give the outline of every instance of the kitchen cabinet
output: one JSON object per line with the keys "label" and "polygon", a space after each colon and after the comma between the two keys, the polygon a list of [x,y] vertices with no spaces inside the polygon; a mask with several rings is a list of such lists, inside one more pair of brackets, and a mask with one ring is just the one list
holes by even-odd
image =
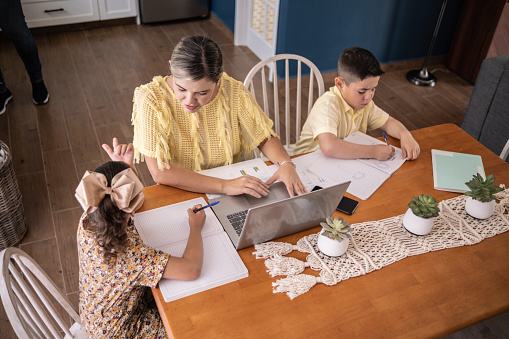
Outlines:
{"label": "kitchen cabinet", "polygon": [[136,0],[21,0],[26,22],[30,28],[78,23],[131,17],[137,16],[137,5]]}

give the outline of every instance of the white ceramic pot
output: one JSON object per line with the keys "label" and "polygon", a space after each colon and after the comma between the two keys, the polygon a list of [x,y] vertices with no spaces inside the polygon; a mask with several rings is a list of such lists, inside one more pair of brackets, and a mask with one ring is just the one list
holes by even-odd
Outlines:
{"label": "white ceramic pot", "polygon": [[415,215],[410,208],[406,212],[403,218],[403,224],[406,229],[410,232],[416,235],[424,235],[428,234],[431,230],[434,222],[434,218],[423,218]]}
{"label": "white ceramic pot", "polygon": [[349,239],[343,239],[342,241],[338,241],[334,239],[329,238],[328,236],[323,236],[321,232],[318,236],[318,240],[317,243],[319,250],[323,253],[328,256],[335,257],[339,256],[345,253],[348,247],[349,243]]}
{"label": "white ceramic pot", "polygon": [[486,219],[492,216],[494,212],[495,208],[495,199],[488,202],[482,202],[474,199],[468,196],[465,205],[465,209],[468,214],[475,218],[482,219]]}

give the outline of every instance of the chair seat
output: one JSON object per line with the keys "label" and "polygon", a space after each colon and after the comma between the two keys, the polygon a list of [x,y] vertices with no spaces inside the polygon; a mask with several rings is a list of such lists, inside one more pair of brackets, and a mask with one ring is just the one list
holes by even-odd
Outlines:
{"label": "chair seat", "polygon": [[[76,322],[71,326],[70,331],[73,336],[72,338],[76,339],[89,339],[88,333],[87,333],[85,327],[80,324]],[[63,338],[66,339],[72,339],[67,335]]]}

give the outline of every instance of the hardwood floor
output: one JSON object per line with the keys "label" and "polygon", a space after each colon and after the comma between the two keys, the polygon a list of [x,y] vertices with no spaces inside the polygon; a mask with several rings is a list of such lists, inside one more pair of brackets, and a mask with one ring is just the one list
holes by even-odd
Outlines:
{"label": "hardwood floor", "polygon": [[[78,270],[76,244],[76,227],[82,211],[74,197],[74,191],[85,170],[95,168],[108,158],[99,145],[110,142],[115,135],[122,142],[132,141],[133,132],[131,122],[132,100],[134,88],[150,81],[153,76],[167,73],[167,63],[173,47],[183,35],[206,34],[219,44],[223,52],[225,72],[242,81],[248,72],[259,60],[247,47],[234,47],[232,34],[214,17],[205,20],[138,26],[134,24],[77,31],[33,34],[37,41],[45,79],[50,95],[50,103],[38,107],[32,103],[30,83],[22,63],[10,42],[0,34],[0,65],[8,87],[13,94],[13,99],[7,107],[6,113],[0,116],[0,137],[10,148],[19,186],[23,196],[28,232],[19,247],[35,258],[49,275],[64,291],[74,304],[78,304]],[[428,68],[439,78],[435,88],[415,87],[404,78],[409,69],[420,68],[422,61],[407,62],[384,66],[386,73],[381,79],[375,98],[377,104],[406,125],[410,130],[448,122],[460,125],[472,91],[472,86],[441,66],[442,60],[434,60]],[[509,333],[506,313],[453,335],[454,338],[469,337],[507,337]],[[0,338],[15,337],[2,307],[0,307]],[[143,163],[138,167],[145,185],[154,184],[146,167]],[[333,85],[334,74],[324,74],[327,89]]]}

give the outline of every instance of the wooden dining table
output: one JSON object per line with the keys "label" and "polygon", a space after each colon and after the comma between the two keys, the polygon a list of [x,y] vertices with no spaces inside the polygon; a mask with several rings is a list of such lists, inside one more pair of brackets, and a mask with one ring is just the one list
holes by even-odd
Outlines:
{"label": "wooden dining table", "polygon": [[[509,231],[472,245],[436,251],[406,258],[363,276],[347,279],[333,286],[318,284],[306,293],[292,300],[284,293],[274,293],[272,283],[279,279],[269,276],[263,259],[255,259],[253,247],[237,251],[249,271],[249,277],[171,302],[165,302],[159,289],[152,290],[169,337],[182,338],[284,338],[419,337],[440,337],[457,331],[509,310]],[[445,124],[411,131],[422,150],[418,159],[405,162],[368,200],[361,200],[357,209],[351,216],[336,211],[334,216],[343,217],[351,224],[387,218],[403,214],[411,198],[422,193],[432,195],[439,201],[455,197],[459,194],[434,189],[431,149],[481,155],[486,175],[495,174],[497,185],[503,183],[509,186],[509,165],[454,124]],[[140,212],[205,195],[161,185],[144,188],[145,200]],[[316,233],[321,229],[317,227],[275,240],[294,244],[305,235]],[[306,254],[295,251],[290,255],[305,261]],[[399,147],[399,140],[388,138],[391,144]],[[316,271],[306,268],[305,274],[319,275]]]}

